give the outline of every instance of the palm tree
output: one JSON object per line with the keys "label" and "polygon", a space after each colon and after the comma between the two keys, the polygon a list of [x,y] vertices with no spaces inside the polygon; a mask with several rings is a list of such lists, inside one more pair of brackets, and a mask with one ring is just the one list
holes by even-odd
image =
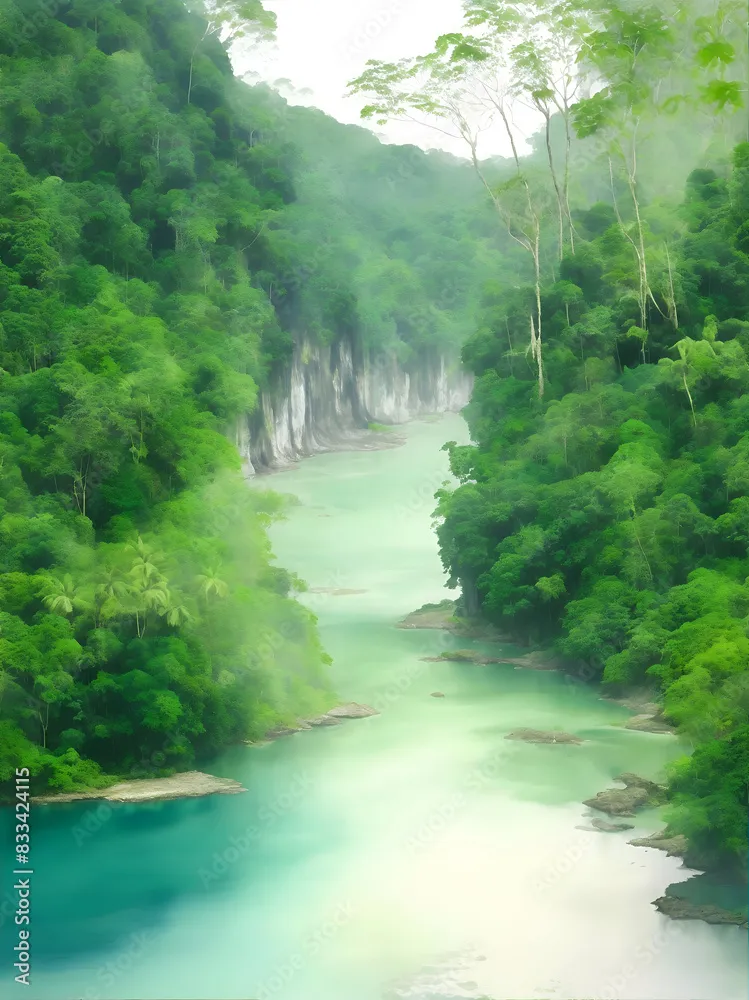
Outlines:
{"label": "palm tree", "polygon": [[135,585],[131,590],[134,600],[134,607],[136,619],[136,630],[139,638],[142,638],[145,633],[147,625],[147,615],[149,610],[156,610],[158,614],[162,614],[162,610],[169,606],[170,596],[164,580],[156,581],[143,581]]}
{"label": "palm tree", "polygon": [[157,562],[161,557],[157,554],[145,543],[140,535],[137,535],[137,541],[126,546],[126,551],[130,551],[135,553],[135,557],[132,563],[130,574],[144,581],[160,575]]}
{"label": "palm tree", "polygon": [[185,605],[181,604],[177,604],[170,601],[169,603],[157,610],[160,615],[166,619],[168,626],[177,627],[190,621],[193,617]]}
{"label": "palm tree", "polygon": [[96,589],[96,593],[105,598],[115,600],[125,597],[129,592],[129,586],[123,579],[119,572],[111,567],[107,567],[100,572]]}
{"label": "palm tree", "polygon": [[43,598],[43,602],[50,612],[67,616],[77,609],[84,609],[90,606],[83,593],[76,585],[70,574],[65,574],[61,579],[49,576],[45,581],[44,585],[47,592]]}
{"label": "palm tree", "polygon": [[97,624],[103,613],[105,607],[109,606],[111,610],[122,609],[131,591],[131,587],[122,577],[118,571],[110,567],[106,567],[99,573],[95,591]]}
{"label": "palm tree", "polygon": [[229,588],[227,583],[220,578],[219,573],[221,568],[220,565],[207,568],[203,574],[199,574],[195,579],[207,603],[209,598],[213,595],[219,598],[225,597],[228,593]]}
{"label": "palm tree", "polygon": [[220,564],[205,569],[204,573],[197,575],[195,580],[205,600],[206,613],[206,621],[209,639],[208,648],[208,658],[212,668],[211,648],[213,636],[211,617],[208,613],[211,597],[222,598],[228,594],[229,589],[228,584],[218,576],[221,569]]}
{"label": "palm tree", "polygon": [[167,577],[159,570],[158,561],[163,557],[152,550],[143,540],[138,534],[136,542],[126,546],[127,550],[136,553],[128,575],[134,580],[128,591],[133,599],[137,635],[140,639],[146,631],[148,610],[156,610],[160,615],[170,602]]}

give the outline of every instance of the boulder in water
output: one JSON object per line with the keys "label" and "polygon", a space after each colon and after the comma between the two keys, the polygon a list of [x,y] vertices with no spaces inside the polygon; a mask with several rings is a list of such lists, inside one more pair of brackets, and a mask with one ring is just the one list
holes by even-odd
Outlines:
{"label": "boulder in water", "polygon": [[626,729],[642,732],[646,732],[658,734],[674,734],[675,730],[659,715],[641,714],[630,718],[625,724]]}
{"label": "boulder in water", "polygon": [[328,711],[327,715],[334,718],[347,719],[355,719],[374,716],[380,714],[377,710],[370,706],[357,703],[349,703],[334,708]]}
{"label": "boulder in water", "polygon": [[689,844],[687,838],[683,835],[671,835],[665,830],[647,837],[635,839],[628,842],[633,846],[648,847],[665,851],[667,856],[684,857],[689,849]]}
{"label": "boulder in water", "polygon": [[342,719],[326,714],[307,720],[312,727],[341,725]]}
{"label": "boulder in water", "polygon": [[632,824],[624,823],[623,822],[611,823],[595,817],[591,822],[592,827],[601,832],[617,832],[630,830],[635,828]]}
{"label": "boulder in water", "polygon": [[264,738],[267,740],[271,740],[296,733],[299,729],[299,727],[296,728],[280,726],[267,731]]}
{"label": "boulder in water", "polygon": [[506,735],[506,739],[535,743],[552,744],[580,744],[584,741],[579,737],[562,731],[543,731],[525,728],[521,728],[513,731]]}
{"label": "boulder in water", "polygon": [[666,799],[666,787],[631,773],[624,773],[614,779],[624,784],[624,788],[610,788],[600,792],[592,799],[585,800],[583,804],[613,816],[634,816],[638,810],[650,806],[662,805]]}

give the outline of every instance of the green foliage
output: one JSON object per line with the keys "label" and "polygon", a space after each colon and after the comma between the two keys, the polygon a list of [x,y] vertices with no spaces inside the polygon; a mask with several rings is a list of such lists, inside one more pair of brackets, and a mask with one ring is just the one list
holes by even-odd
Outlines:
{"label": "green foliage", "polygon": [[[292,196],[281,149],[257,145],[251,133],[268,120],[233,76],[217,33],[239,38],[251,22],[272,26],[258,3],[211,4],[211,22],[190,15],[179,0],[151,0],[138,4],[62,4],[24,33],[19,5],[0,4],[0,65],[6,96],[0,114],[5,145],[0,146],[0,559],[0,782],[8,783],[16,766],[29,766],[36,787],[64,791],[101,786],[119,777],[173,770],[272,725],[330,705],[326,663],[312,616],[288,596],[294,580],[275,566],[265,530],[280,507],[246,490],[228,434],[236,420],[255,406],[259,387],[289,350],[280,322],[245,253]],[[193,54],[191,101],[185,88]],[[276,267],[271,250],[261,246],[269,267]]]}
{"label": "green foliage", "polygon": [[[524,641],[552,641],[587,677],[598,678],[613,692],[649,686],[662,701],[664,714],[695,747],[694,755],[677,766],[672,777],[671,828],[686,833],[698,857],[746,870],[749,708],[749,440],[746,429],[749,364],[746,287],[749,265],[738,243],[749,218],[746,145],[737,147],[730,174],[700,168],[690,176],[683,204],[658,204],[658,223],[678,229],[669,249],[674,308],[669,308],[664,284],[649,305],[646,329],[640,325],[635,292],[638,273],[623,265],[627,244],[601,205],[577,214],[581,224],[575,254],[564,257],[561,277],[544,285],[547,397],[541,406],[532,391],[534,373],[512,345],[526,343],[527,304],[514,288],[488,287],[478,328],[462,353],[478,378],[468,413],[474,446],[447,446],[459,487],[438,493],[438,528],[442,558],[452,586],[462,586],[464,605]],[[652,205],[642,200],[643,234],[652,269],[657,242],[648,226]]]}
{"label": "green foliage", "polygon": [[746,819],[749,800],[749,726],[742,724],[724,738],[704,743],[696,748],[693,755],[678,762],[672,770],[671,787],[674,794],[668,817],[671,826],[684,832],[695,849],[697,862],[709,865],[729,864],[746,873]]}
{"label": "green foliage", "polygon": [[49,5],[30,22],[22,4],[0,1],[0,131],[0,661],[0,698],[8,725],[1,733],[4,781],[21,757],[42,786],[70,790],[123,776],[181,769],[226,745],[328,707],[332,698],[314,618],[292,599],[305,584],[275,565],[265,530],[285,509],[280,497],[246,491],[232,437],[263,391],[272,391],[297,345],[309,363],[311,344],[347,341],[358,351],[392,355],[408,365],[456,354],[469,331],[483,284],[504,259],[485,217],[472,170],[454,158],[384,145],[367,130],[346,128],[314,110],[292,107],[266,87],[250,88],[233,77],[226,46],[272,33],[276,19],[258,0],[82,2]]}

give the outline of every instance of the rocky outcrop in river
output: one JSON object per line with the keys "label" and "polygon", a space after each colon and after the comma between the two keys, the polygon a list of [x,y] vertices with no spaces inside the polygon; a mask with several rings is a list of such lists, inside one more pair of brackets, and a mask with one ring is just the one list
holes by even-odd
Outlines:
{"label": "rocky outcrop in river", "polygon": [[[348,719],[359,719],[379,715],[378,711],[370,706],[357,703],[349,703],[344,705],[338,706],[319,716],[304,720],[297,720],[296,724],[292,726],[277,727],[265,733],[264,740],[269,741],[313,728],[338,725]],[[245,741],[250,745],[254,741]]]}
{"label": "rocky outcrop in river", "polygon": [[733,924],[745,928],[749,926],[746,912],[726,910],[712,904],[706,904],[696,903],[689,900],[670,895],[665,895],[655,900],[653,904],[659,912],[673,919],[701,920],[710,924]]}
{"label": "rocky outcrop in river", "polygon": [[579,737],[562,731],[543,731],[526,728],[511,731],[504,739],[514,740],[532,743],[551,744],[568,744],[579,745],[584,741]]}
{"label": "rocky outcrop in river", "polygon": [[625,728],[634,731],[673,735],[676,730],[666,722],[658,712],[652,714],[640,714],[632,718],[625,723]]}
{"label": "rocky outcrop in river", "polygon": [[189,771],[162,778],[138,779],[116,783],[104,789],[39,796],[32,800],[38,803],[61,803],[92,799],[128,803],[199,797],[215,794],[237,794],[248,791],[239,782],[196,771]]}
{"label": "rocky outcrop in river", "polygon": [[638,838],[634,839],[629,842],[632,846],[648,847],[664,851],[670,857],[684,857],[687,853],[689,849],[689,844],[687,838],[682,835],[670,835],[666,830],[644,838]]}
{"label": "rocky outcrop in river", "polygon": [[634,816],[638,810],[650,806],[655,806],[663,804],[666,798],[666,787],[631,773],[624,773],[615,778],[626,787],[620,788],[611,788],[600,792],[593,798],[584,801],[584,805],[603,812],[611,816]]}

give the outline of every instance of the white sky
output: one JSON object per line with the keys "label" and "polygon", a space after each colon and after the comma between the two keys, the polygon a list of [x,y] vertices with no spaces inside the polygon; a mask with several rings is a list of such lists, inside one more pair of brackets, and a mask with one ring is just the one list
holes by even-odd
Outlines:
{"label": "white sky", "polygon": [[[462,30],[462,0],[266,0],[265,6],[276,13],[278,21],[276,44],[242,53],[239,44],[234,53],[235,72],[240,76],[250,70],[271,84],[280,79],[292,82],[293,90],[283,86],[277,88],[290,103],[314,106],[342,122],[372,128],[385,142],[412,143],[425,148],[440,148],[464,157],[468,151],[462,141],[445,136],[427,126],[398,122],[382,126],[361,120],[359,111],[367,102],[366,96],[345,97],[348,82],[361,73],[368,59],[384,59],[389,61],[429,52],[439,34]],[[510,154],[506,137],[498,130],[491,130],[483,136],[480,155]],[[533,125],[529,122],[524,131],[532,131]]]}

